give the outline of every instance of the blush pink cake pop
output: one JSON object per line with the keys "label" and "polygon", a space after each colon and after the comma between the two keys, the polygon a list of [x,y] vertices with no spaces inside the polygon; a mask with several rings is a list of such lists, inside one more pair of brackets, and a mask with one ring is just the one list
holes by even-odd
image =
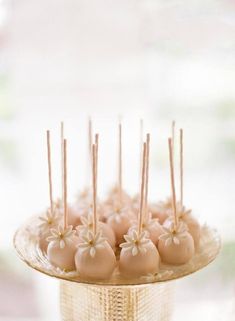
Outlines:
{"label": "blush pink cake pop", "polygon": [[192,257],[194,254],[195,249],[194,248],[194,242],[192,237],[187,231],[186,225],[178,221],[176,209],[175,182],[174,184],[174,171],[172,149],[172,142],[170,137],[168,141],[169,147],[170,164],[171,176],[171,181],[173,205],[174,218],[174,222],[169,229],[165,229],[166,233],[160,236],[158,244],[158,248],[160,256],[163,262],[170,264],[175,264],[175,265],[187,263]]}
{"label": "blush pink cake pop", "polygon": [[133,217],[131,211],[126,207],[122,207],[116,204],[114,208],[110,207],[110,212],[107,212],[107,224],[111,227],[115,234],[116,240],[116,244],[118,245],[124,240],[123,238],[125,234],[127,234],[128,231],[131,226],[131,220]]}
{"label": "blush pink cake pop", "polygon": [[60,226],[56,229],[51,229],[51,235],[46,239],[50,242],[47,249],[47,253],[49,261],[54,265],[59,268],[63,270],[70,271],[75,269],[75,264],[74,257],[77,247],[76,249],[78,243],[78,239],[75,235],[76,231],[73,230],[73,226],[68,226],[67,198],[67,142],[68,141],[64,140],[64,148],[63,152],[64,162],[63,170],[64,182],[63,186],[64,190],[64,194],[63,198],[64,202],[64,227]]}
{"label": "blush pink cake pop", "polygon": [[165,220],[169,217],[169,209],[173,208],[172,207],[172,205],[167,205],[169,204],[168,201],[167,202],[163,202],[153,203],[149,204],[149,210],[151,213],[153,218],[158,219],[159,223],[162,224],[163,224]]}
{"label": "blush pink cake pop", "polygon": [[[142,231],[144,231],[147,238],[149,238],[153,243],[153,244],[157,245],[160,235],[164,234],[164,230],[162,226],[163,225],[160,225],[157,219],[152,219],[150,214],[149,218],[144,221],[142,225]],[[137,222],[135,222],[133,226],[129,229],[128,234],[128,235],[132,234],[133,229],[134,230],[137,230]]]}
{"label": "blush pink cake pop", "polygon": [[75,270],[75,262],[74,257],[77,250],[78,239],[75,234],[76,232],[71,225],[66,228],[62,228],[64,227],[60,226],[56,229],[51,229],[51,235],[46,239],[49,243],[47,251],[48,258],[51,263],[62,270],[67,271],[71,271]]}
{"label": "blush pink cake pop", "polygon": [[47,239],[47,238],[50,234],[50,229],[53,228],[57,227],[61,220],[62,220],[62,216],[60,210],[57,205],[58,204],[53,202],[53,196],[52,179],[51,158],[51,153],[50,136],[50,132],[51,131],[47,130],[47,152],[48,172],[49,188],[50,206],[45,215],[38,217],[41,222],[39,225],[39,245],[42,251],[46,252],[48,244]]}
{"label": "blush pink cake pop", "polygon": [[106,280],[110,278],[116,266],[116,258],[114,253],[111,247],[104,237],[102,237],[99,231],[96,235],[90,230],[87,235],[81,235],[82,242],[78,243],[78,249],[75,256],[76,269],[81,277],[86,279],[93,280]]}
{"label": "blush pink cake pop", "polygon": [[141,186],[140,209],[139,213],[138,230],[132,230],[129,235],[125,235],[124,237],[126,241],[120,245],[121,249],[119,265],[119,268],[121,275],[128,278],[133,277],[135,278],[147,275],[148,274],[154,274],[158,272],[159,268],[159,262],[160,260],[158,251],[156,247],[150,239],[146,238],[146,233],[142,231],[143,201],[145,184],[146,166],[146,143],[144,143],[143,152],[142,175]]}
{"label": "blush pink cake pop", "polygon": [[136,278],[150,274],[156,274],[159,270],[159,264],[160,260],[158,251],[153,243],[150,239],[146,238],[145,232],[138,234],[136,230],[133,230],[130,234],[124,236],[126,242],[121,244],[120,246],[122,249],[120,254],[119,269],[122,276],[129,278]]}
{"label": "blush pink cake pop", "polygon": [[191,259],[194,254],[194,242],[192,236],[187,232],[187,228],[185,224],[180,221],[175,229],[174,224],[171,225],[169,229],[165,229],[165,233],[159,237],[158,248],[160,256],[163,262],[170,264],[179,265],[187,263]]}
{"label": "blush pink cake pop", "polygon": [[110,278],[116,266],[116,258],[113,250],[110,245],[106,240],[101,234],[101,232],[97,232],[98,228],[97,211],[96,205],[97,195],[97,178],[98,146],[98,135],[96,135],[96,143],[92,145],[92,170],[93,202],[93,222],[92,231],[88,231],[88,233],[83,234],[81,233],[80,237],[83,241],[78,244],[78,249],[75,256],[75,260],[76,268],[82,278],[93,280],[104,280]]}
{"label": "blush pink cake pop", "polygon": [[[98,223],[97,230],[98,231],[100,232],[102,237],[105,238],[112,248],[115,248],[116,242],[115,235],[113,231],[109,225],[105,223],[99,221]],[[81,220],[82,224],[77,227],[78,235],[86,235],[89,233],[87,232],[93,231],[93,217],[90,213],[89,215],[86,216],[86,215],[81,216]]]}
{"label": "blush pink cake pop", "polygon": [[[189,233],[193,238],[195,247],[195,249],[198,249],[200,243],[200,239],[201,229],[199,222],[196,219],[191,213],[191,210],[186,210],[184,206],[182,207],[184,208],[177,207],[177,214],[179,222],[183,222],[187,227],[187,229]],[[167,228],[169,228],[172,224],[174,222],[174,218],[172,215],[164,222],[163,226]]]}
{"label": "blush pink cake pop", "polygon": [[62,220],[62,216],[60,212],[57,211],[55,207],[54,207],[52,214],[50,209],[47,210],[47,211],[44,215],[39,217],[40,222],[38,227],[40,232],[39,235],[39,245],[42,251],[46,252],[48,244],[48,243],[47,239],[50,234],[50,230],[53,228],[55,228],[60,224]]}

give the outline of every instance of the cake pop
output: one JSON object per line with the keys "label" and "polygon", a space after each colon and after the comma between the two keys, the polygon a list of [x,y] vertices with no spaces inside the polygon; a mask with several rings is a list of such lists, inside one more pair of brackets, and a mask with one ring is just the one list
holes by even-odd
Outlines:
{"label": "cake pop", "polygon": [[45,214],[39,217],[40,222],[38,226],[39,228],[39,245],[42,251],[46,252],[48,244],[47,238],[50,234],[50,230],[53,228],[57,227],[61,222],[62,218],[61,213],[56,210],[55,205],[52,210],[51,212],[51,208],[48,208]]}
{"label": "cake pop", "polygon": [[121,249],[119,265],[119,268],[121,275],[127,278],[136,278],[150,274],[154,274],[158,272],[159,268],[159,257],[158,250],[150,239],[146,237],[146,233],[142,229],[143,205],[143,198],[145,181],[146,151],[146,143],[144,143],[143,152],[142,178],[141,183],[141,191],[140,206],[138,226],[138,230],[131,231],[130,235],[125,235],[124,237],[126,241],[120,245]]}
{"label": "cake pop", "polygon": [[[149,169],[149,162],[150,136],[151,135],[147,134],[146,156],[146,164],[145,183],[144,204],[144,217],[142,225],[142,230],[146,232],[146,236],[156,245],[157,245],[160,234],[161,236],[164,232],[164,231],[162,227],[159,223],[157,219],[152,219],[152,214],[149,212],[148,207],[148,199]],[[128,234],[134,229],[137,230],[137,224],[136,224],[130,228]]]}
{"label": "cake pop", "polygon": [[[115,248],[116,242],[115,235],[111,227],[107,224],[99,221],[98,223],[97,230],[100,232],[101,236],[105,238],[112,248]],[[82,225],[80,225],[77,227],[78,235],[80,236],[80,240],[82,235],[87,235],[88,233],[89,232],[93,230],[93,220],[92,213],[87,214],[89,215],[82,215],[81,218]]]}
{"label": "cake pop", "polygon": [[168,139],[170,164],[171,182],[172,195],[173,205],[174,221],[171,225],[169,229],[165,229],[165,233],[159,237],[158,248],[162,261],[165,263],[178,265],[186,263],[191,259],[194,254],[195,249],[194,248],[194,242],[192,236],[188,233],[186,225],[178,221],[178,218],[176,210],[176,197],[175,193],[174,172],[173,157],[172,142],[171,138]]}
{"label": "cake pop", "polygon": [[67,198],[67,142],[65,138],[64,142],[63,155],[64,159],[63,166],[63,173],[64,181],[63,186],[64,192],[63,190],[64,212],[64,226],[60,225],[57,229],[52,229],[51,234],[47,239],[49,243],[47,250],[48,260],[54,265],[62,270],[69,271],[75,270],[75,265],[74,256],[77,248],[78,240],[76,236],[76,231],[74,230],[72,225],[68,226]]}
{"label": "cake pop", "polygon": [[88,234],[81,235],[82,242],[78,244],[78,249],[75,256],[75,262],[77,270],[82,278],[92,280],[102,280],[110,278],[115,268],[116,264],[116,258],[114,253],[111,247],[104,237],[102,237],[101,232],[97,232],[97,215],[96,206],[97,184],[97,166],[98,144],[98,138],[95,145],[93,143],[92,150],[92,170],[93,202],[93,230],[88,232]]}
{"label": "cake pop", "polygon": [[40,223],[38,226],[39,228],[39,245],[41,250],[45,252],[46,252],[48,244],[47,239],[47,238],[50,234],[50,229],[57,226],[60,222],[62,218],[61,213],[58,209],[56,205],[53,201],[53,195],[52,180],[51,159],[50,135],[50,134],[49,130],[48,132],[47,130],[47,155],[48,171],[49,189],[50,207],[44,215],[39,217]]}
{"label": "cake pop", "polygon": [[[187,225],[188,231],[191,235],[192,236],[194,241],[195,249],[198,249],[200,241],[200,225],[196,219],[191,213],[191,210],[186,210],[185,206],[183,206],[183,131],[184,130],[180,129],[180,201],[178,205],[177,203],[177,214],[179,221],[181,221]],[[173,220],[172,216],[165,221],[164,226],[169,227],[169,226]]]}

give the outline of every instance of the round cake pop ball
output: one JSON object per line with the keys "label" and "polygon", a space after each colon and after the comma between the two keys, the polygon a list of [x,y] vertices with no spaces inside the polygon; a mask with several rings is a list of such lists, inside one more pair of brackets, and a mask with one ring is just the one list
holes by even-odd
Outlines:
{"label": "round cake pop ball", "polygon": [[[77,226],[77,225],[81,224],[80,215],[75,206],[68,205],[67,207],[68,217],[68,225]],[[56,203],[56,208],[58,212],[59,212],[62,216],[64,212],[64,207],[63,203],[61,199],[57,199]]]}
{"label": "round cake pop ball", "polygon": [[[190,233],[193,238],[195,247],[195,249],[198,249],[200,242],[200,230],[201,230],[199,222],[197,221],[195,217],[192,216],[191,211],[192,210],[186,210],[185,207],[181,208],[182,207],[178,207],[177,212],[178,220],[186,224],[188,229],[189,235]],[[173,216],[171,216],[164,222],[163,226],[167,228],[171,225],[174,219]]]}
{"label": "round cake pop ball", "polygon": [[[115,235],[111,227],[107,224],[102,222],[98,222],[98,226],[97,227],[98,231],[100,231],[103,238],[105,238],[112,248],[115,248],[116,242]],[[87,216],[81,216],[81,219],[82,225],[81,225],[77,227],[78,235],[87,235],[88,233],[93,231],[93,217],[91,214]]]}
{"label": "round cake pop ball", "polygon": [[169,229],[165,228],[165,233],[159,237],[158,248],[160,256],[163,262],[168,264],[179,265],[187,263],[193,256],[195,251],[194,246],[194,242],[192,236],[187,232],[187,228],[185,224],[181,222],[179,222],[175,230],[173,223]]}
{"label": "round cake pop ball", "polygon": [[161,202],[154,204],[150,204],[149,206],[149,210],[151,213],[153,218],[154,218],[158,219],[160,224],[164,224],[163,223],[169,216],[169,209],[164,207]]}
{"label": "round cake pop ball", "polygon": [[[157,219],[152,219],[150,214],[150,217],[142,223],[142,232],[143,230],[146,234],[147,239],[148,237],[156,246],[158,243],[158,242],[160,235],[164,234],[164,230],[163,228],[159,223]],[[133,230],[137,230],[138,224],[138,222],[134,222],[136,223],[129,229],[128,234],[129,235],[131,234]]]}
{"label": "round cake pop ball", "polygon": [[156,274],[159,270],[159,260],[160,262],[159,254],[156,247],[150,239],[146,238],[145,232],[142,232],[139,236],[135,229],[133,230],[131,235],[124,235],[126,242],[121,244],[120,246],[122,249],[120,255],[119,268],[120,272],[124,277],[129,278],[136,278],[150,274]]}
{"label": "round cake pop ball", "polygon": [[74,257],[77,249],[78,239],[75,235],[76,231],[72,230],[72,225],[64,229],[64,228],[60,226],[56,229],[51,229],[51,235],[47,239],[49,243],[47,251],[48,259],[54,266],[58,267],[62,270],[71,271],[75,270],[75,262]]}
{"label": "round cake pop ball", "polygon": [[116,258],[114,253],[111,247],[106,240],[102,237],[100,231],[94,235],[94,233],[90,231],[87,235],[81,235],[82,243],[78,243],[78,249],[75,256],[75,262],[77,270],[82,278],[90,280],[108,280],[111,276],[116,266]]}
{"label": "round cake pop ball", "polygon": [[47,251],[48,243],[47,238],[50,234],[51,227],[52,228],[56,228],[60,223],[62,219],[62,216],[60,211],[58,211],[56,207],[55,207],[52,213],[50,209],[49,208],[45,214],[45,215],[39,217],[40,223],[38,227],[39,227],[39,245],[42,251],[46,252]]}
{"label": "round cake pop ball", "polygon": [[131,225],[131,219],[134,217],[130,215],[133,213],[128,212],[128,209],[117,207],[113,209],[113,210],[108,216],[107,220],[107,224],[111,227],[115,234],[116,240],[117,245],[118,245],[123,241],[123,237],[128,231]]}

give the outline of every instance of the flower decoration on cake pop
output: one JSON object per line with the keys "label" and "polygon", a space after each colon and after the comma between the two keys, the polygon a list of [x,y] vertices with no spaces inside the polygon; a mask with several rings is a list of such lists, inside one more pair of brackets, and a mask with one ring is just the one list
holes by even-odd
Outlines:
{"label": "flower decoration on cake pop", "polygon": [[113,218],[117,223],[121,223],[121,217],[126,217],[127,215],[128,209],[129,211],[128,207],[123,207],[120,205],[115,205],[113,209],[112,207],[112,210],[108,216],[109,218]]}
{"label": "flower decoration on cake pop", "polygon": [[[151,211],[148,216],[142,224],[142,232],[143,230],[148,238],[149,234],[148,230],[150,230],[150,229],[155,227],[159,222],[159,219],[157,218],[152,218],[152,216]],[[132,223],[132,229],[133,229],[137,230],[138,226],[138,222],[137,220],[133,220]]]}
{"label": "flower decoration on cake pop", "polygon": [[139,253],[139,252],[144,253],[147,251],[145,247],[145,245],[149,243],[151,241],[147,238],[146,237],[146,232],[144,231],[139,234],[136,230],[133,230],[130,235],[124,235],[124,239],[127,241],[119,245],[122,249],[131,251],[132,255],[135,256]]}
{"label": "flower decoration on cake pop", "polygon": [[59,225],[57,229],[53,228],[51,230],[51,234],[47,239],[48,242],[52,242],[54,246],[55,245],[58,244],[61,249],[65,248],[65,246],[73,243],[73,241],[76,231],[73,230],[73,226],[71,226],[71,225],[65,228],[60,225]]}
{"label": "flower decoration on cake pop", "polygon": [[83,250],[85,251],[89,251],[89,254],[94,258],[96,254],[97,249],[99,248],[103,248],[105,244],[106,240],[107,239],[101,236],[103,235],[99,232],[95,234],[91,231],[89,231],[87,235],[82,235],[81,238],[83,242],[78,244],[78,247]]}
{"label": "flower decoration on cake pop", "polygon": [[[179,204],[178,202],[176,207],[177,217],[180,219],[182,219],[187,216],[191,214],[192,210],[190,209],[186,209],[186,207],[185,206],[181,206],[180,202]],[[173,211],[174,210],[170,209],[168,211],[169,218],[173,220],[174,218]]]}
{"label": "flower decoration on cake pop", "polygon": [[176,227],[175,227],[173,222],[172,222],[169,228],[163,227],[165,233],[159,236],[159,240],[160,239],[165,241],[165,246],[171,245],[173,243],[177,245],[180,244],[180,240],[186,236],[188,236],[184,234],[188,231],[188,229],[185,223],[181,222],[180,221]]}
{"label": "flower decoration on cake pop", "polygon": [[39,227],[43,231],[50,229],[53,227],[57,226],[60,222],[62,217],[61,218],[61,213],[54,208],[52,212],[50,211],[52,210],[48,209],[45,215],[39,217],[40,222]]}
{"label": "flower decoration on cake pop", "polygon": [[80,233],[85,234],[86,234],[93,229],[93,218],[92,213],[87,214],[89,215],[83,215],[80,217],[82,225],[77,226],[76,230]]}

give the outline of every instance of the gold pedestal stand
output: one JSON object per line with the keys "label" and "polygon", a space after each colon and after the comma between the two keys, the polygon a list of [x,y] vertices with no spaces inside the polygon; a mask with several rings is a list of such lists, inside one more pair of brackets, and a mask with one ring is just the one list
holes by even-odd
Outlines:
{"label": "gold pedestal stand", "polygon": [[66,281],[61,281],[60,286],[60,302],[62,318],[63,321],[170,321],[173,308],[173,290],[174,282],[169,282],[131,286],[102,286],[74,283]]}

